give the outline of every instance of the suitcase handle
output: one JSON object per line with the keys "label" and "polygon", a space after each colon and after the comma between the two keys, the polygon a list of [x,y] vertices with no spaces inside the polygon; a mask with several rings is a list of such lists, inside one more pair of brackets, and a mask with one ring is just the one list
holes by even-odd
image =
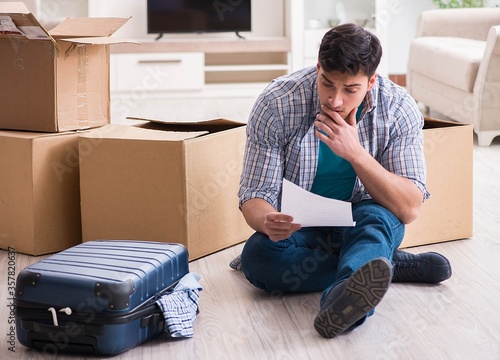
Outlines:
{"label": "suitcase handle", "polygon": [[[47,309],[50,313],[51,311],[54,326],[59,326],[58,321],[57,315],[57,311],[52,307],[51,307]],[[72,312],[71,308],[67,307],[60,309],[59,312],[63,312],[67,315],[71,315],[72,313]]]}
{"label": "suitcase handle", "polygon": [[147,327],[152,325],[156,325],[163,321],[164,320],[164,316],[160,313],[153,313],[153,314],[146,316],[141,319],[141,327]]}

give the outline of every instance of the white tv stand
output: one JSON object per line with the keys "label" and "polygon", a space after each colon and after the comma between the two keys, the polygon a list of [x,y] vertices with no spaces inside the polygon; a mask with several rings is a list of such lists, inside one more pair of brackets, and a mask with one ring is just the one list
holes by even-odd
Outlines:
{"label": "white tv stand", "polygon": [[205,38],[201,40],[194,38],[149,40],[135,44],[122,44],[111,47],[111,118],[113,123],[128,123],[125,117],[130,116],[176,121],[184,121],[217,118],[221,117],[245,122],[257,96],[271,80],[290,71],[289,58],[291,47],[290,40],[285,37],[273,37],[241,39],[237,38]]}

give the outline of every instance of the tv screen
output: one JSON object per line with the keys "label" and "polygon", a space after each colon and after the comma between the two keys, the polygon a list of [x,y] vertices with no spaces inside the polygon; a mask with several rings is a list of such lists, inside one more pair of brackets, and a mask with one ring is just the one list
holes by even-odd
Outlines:
{"label": "tv screen", "polygon": [[251,0],[147,0],[147,15],[148,33],[153,34],[173,33],[212,32],[228,32],[251,31]]}

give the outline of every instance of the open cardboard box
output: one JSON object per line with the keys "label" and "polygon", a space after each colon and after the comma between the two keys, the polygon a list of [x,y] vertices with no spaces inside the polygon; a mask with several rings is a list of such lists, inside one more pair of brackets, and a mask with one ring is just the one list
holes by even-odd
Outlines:
{"label": "open cardboard box", "polygon": [[78,133],[72,132],[54,134],[16,131],[0,131],[0,248],[13,250],[30,255],[41,255],[66,249],[81,242],[81,220],[80,215]]}
{"label": "open cardboard box", "polygon": [[111,125],[92,130],[80,137],[80,181],[83,241],[99,239],[130,239],[182,243],[187,247],[191,260],[201,257],[246,240],[253,232],[248,226],[238,208],[238,192],[245,142],[245,124],[222,119],[192,123],[145,123],[137,126]]}
{"label": "open cardboard box", "polygon": [[45,30],[32,13],[21,2],[0,2],[0,15],[10,18],[22,34],[0,32],[0,77],[2,81],[0,88],[0,128],[7,129],[53,132],[90,128],[106,125],[110,122],[110,86],[109,63],[109,45],[131,41],[109,37],[129,19],[121,18],[71,18],[67,19],[50,31]]}
{"label": "open cardboard box", "polygon": [[417,219],[406,227],[406,232],[401,247],[408,247],[473,237],[473,132],[472,125],[429,118],[425,118],[424,131],[424,150],[427,168],[427,187],[432,196],[424,203]]}

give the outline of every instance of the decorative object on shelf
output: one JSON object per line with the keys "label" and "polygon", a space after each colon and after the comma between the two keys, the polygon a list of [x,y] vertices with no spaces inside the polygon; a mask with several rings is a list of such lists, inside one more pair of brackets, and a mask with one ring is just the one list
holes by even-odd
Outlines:
{"label": "decorative object on shelf", "polygon": [[333,28],[334,27],[338,26],[340,24],[340,20],[337,18],[331,18],[333,19],[329,19],[328,22],[329,27]]}
{"label": "decorative object on shelf", "polygon": [[368,20],[366,25],[364,26],[367,28],[375,29],[376,27],[376,14],[374,13],[372,14],[371,14],[369,19]]}
{"label": "decorative object on shelf", "polygon": [[464,7],[468,8],[475,7],[483,7],[484,5],[484,0],[432,0],[433,3],[438,5],[439,8],[460,8]]}
{"label": "decorative object on shelf", "polygon": [[360,19],[355,19],[355,23],[360,26],[365,27],[368,23],[368,19],[364,18],[358,18]]}

